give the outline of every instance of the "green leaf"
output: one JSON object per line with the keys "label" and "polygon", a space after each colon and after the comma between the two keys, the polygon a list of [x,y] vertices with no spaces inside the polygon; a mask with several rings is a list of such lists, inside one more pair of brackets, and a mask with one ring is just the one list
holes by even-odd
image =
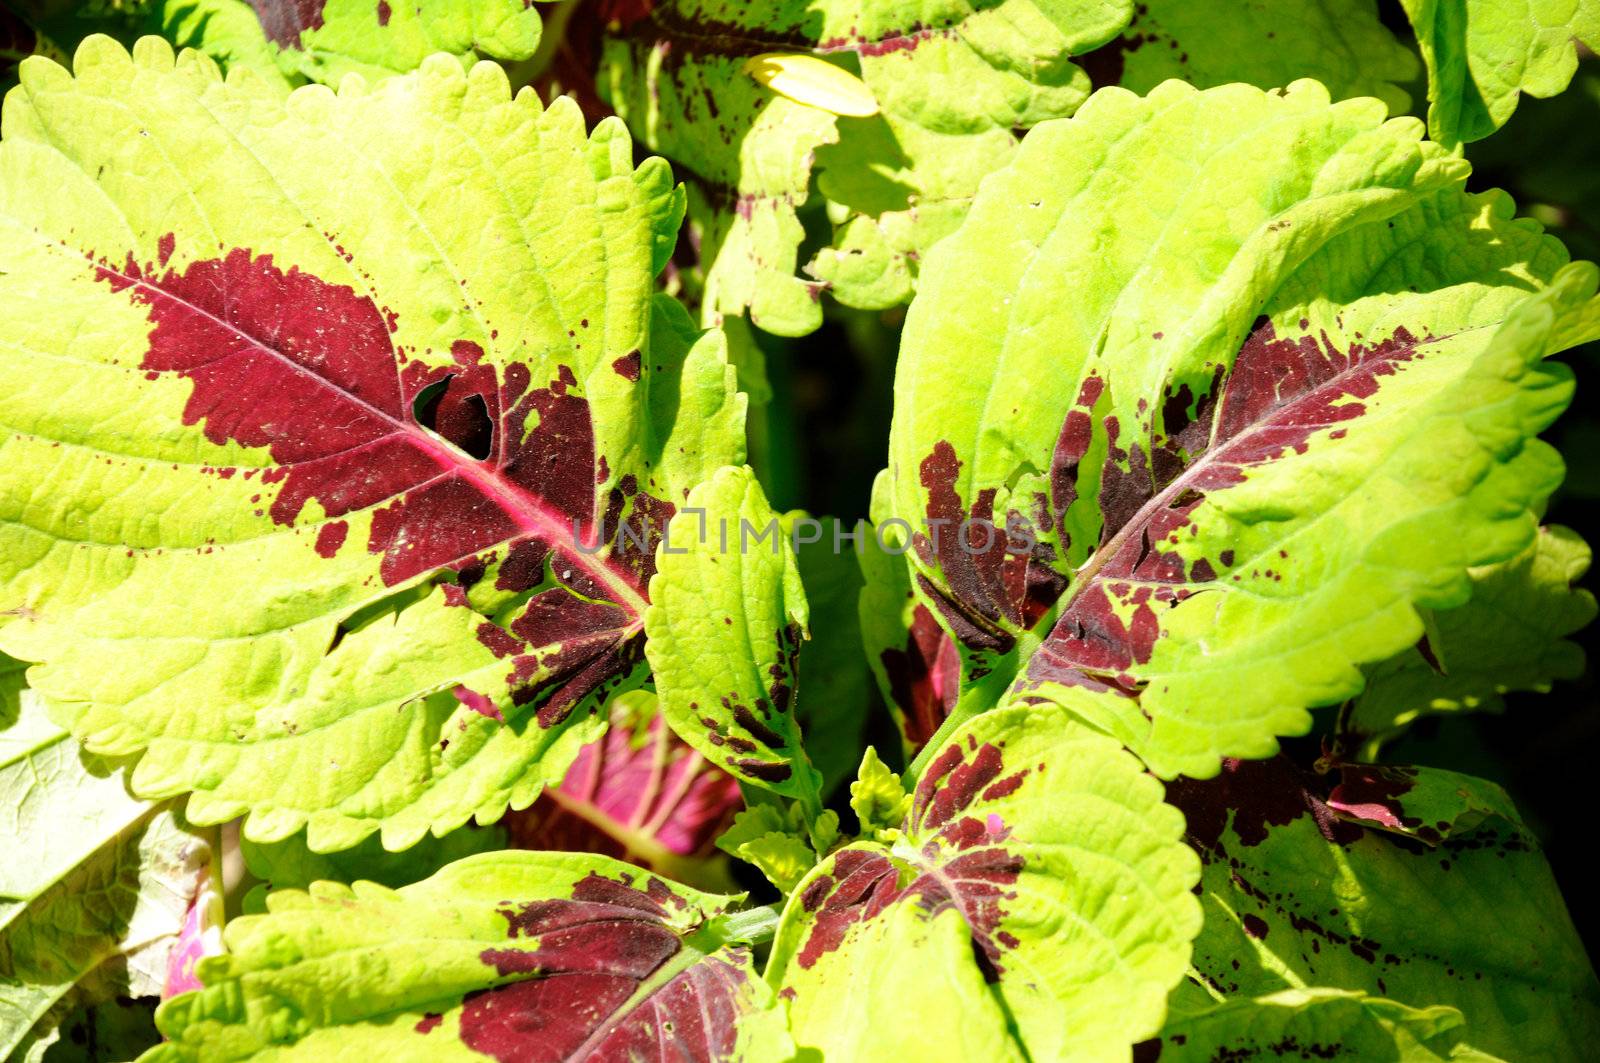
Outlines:
{"label": "green leaf", "polygon": [[1439,142],[1450,145],[1486,138],[1510,118],[1523,92],[1536,97],[1552,97],[1565,89],[1577,68],[1577,44],[1600,45],[1600,5],[1591,0],[1402,0],[1428,70],[1429,132]]}
{"label": "green leaf", "polygon": [[450,863],[474,854],[503,849],[506,845],[506,832],[498,827],[478,828],[466,827],[439,838],[426,837],[407,850],[392,853],[384,849],[376,836],[369,837],[355,847],[331,853],[316,853],[307,846],[303,833],[275,842],[241,841],[240,847],[248,872],[262,883],[246,900],[245,907],[250,912],[265,911],[272,890],[305,890],[318,880],[351,883],[360,880],[395,888],[425,879]]}
{"label": "green leaf", "polygon": [[779,804],[761,802],[752,804],[736,813],[731,825],[716,841],[717,846],[727,852],[736,855],[739,847],[748,842],[772,833],[793,833],[798,838],[803,830],[803,824],[792,823]]}
{"label": "green leaf", "polygon": [[[815,287],[794,276],[803,229],[796,210],[805,201],[815,147],[835,137],[835,115],[774,93],[743,69],[746,59],[766,49],[759,43],[779,40],[817,22],[803,1],[777,0],[735,4],[722,0],[673,0],[658,6],[648,18],[605,40],[596,82],[604,100],[625,120],[643,144],[673,160],[687,184],[689,216],[704,269],[703,321],[718,323],[721,316],[747,313],[757,326],[781,335],[800,335],[814,330],[822,320]],[[727,26],[715,33],[693,32],[696,21]]]}
{"label": "green leaf", "polygon": [[[352,71],[372,80],[416,69],[432,53],[448,52],[466,64],[478,56],[512,63],[531,57],[539,46],[541,22],[533,4],[521,0],[314,0],[201,0],[202,18],[232,25],[242,13],[258,16],[257,32],[263,34],[282,70],[334,86]],[[217,40],[212,24],[201,27],[204,45]]]}
{"label": "green leaf", "polygon": [[781,893],[788,894],[817,862],[816,854],[803,838],[788,832],[772,832],[741,841],[731,852],[740,859],[755,866]]}
{"label": "green leaf", "polygon": [[[857,0],[831,0],[818,6],[789,0],[663,0],[643,18],[612,23],[601,60],[600,92],[644,142],[670,158],[689,179],[690,213],[704,270],[706,321],[747,313],[758,327],[783,335],[807,334],[821,324],[820,289],[829,285],[847,305],[884,308],[908,299],[920,254],[956,227],[983,176],[1005,163],[1015,149],[1018,129],[1072,113],[1089,94],[1089,78],[1069,59],[1106,41],[1125,25],[1133,5],[1125,0],[1016,0],[865,4]],[[818,56],[860,75],[880,112],[866,117],[843,117],[772,92],[745,68],[750,57],[777,52]],[[806,267],[822,284],[794,276],[805,229],[798,212],[807,202],[814,168],[823,194],[839,210],[834,244]]]}
{"label": "green leaf", "polygon": [[1131,24],[1119,38],[1082,60],[1097,85],[1117,85],[1144,94],[1172,77],[1204,89],[1235,81],[1267,88],[1283,87],[1304,77],[1324,83],[1334,100],[1368,95],[1382,99],[1394,115],[1409,112],[1412,101],[1403,86],[1421,76],[1421,66],[1415,53],[1403,44],[1379,21],[1377,0],[1141,0]]}
{"label": "green leaf", "polygon": [[60,1024],[48,1030],[35,1029],[32,1039],[19,1047],[7,1063],[102,1063],[107,1060],[131,1060],[160,1039],[154,1020],[156,999],[121,997],[86,1006],[78,1006],[64,1011]]}
{"label": "green leaf", "polygon": [[896,829],[910,810],[911,797],[906,792],[898,775],[890,770],[879,758],[874,748],[869,746],[863,758],[855,781],[850,786],[850,804],[857,817],[863,833]]}
{"label": "green leaf", "polygon": [[1350,710],[1341,740],[1353,752],[1365,745],[1363,757],[1419,717],[1428,714],[1476,710],[1501,711],[1503,694],[1515,690],[1548,691],[1553,680],[1578,678],[1584,668],[1583,650],[1566,638],[1592,622],[1597,610],[1592,593],[1574,586],[1589,569],[1591,549],[1569,528],[1542,528],[1535,542],[1514,559],[1471,571],[1472,598],[1460,608],[1434,614],[1435,630],[1428,632],[1427,641],[1367,669],[1367,685]]}
{"label": "green leaf", "polygon": [[924,254],[960,224],[983,177],[1011,161],[1021,132],[1045,120],[1069,116],[1084,102],[1091,87],[1086,72],[1069,60],[1102,44],[1124,27],[1136,5],[1118,0],[1006,0],[978,3],[967,0],[944,0],[935,4],[862,4],[862,36],[883,38],[875,45],[857,45],[863,78],[877,97],[882,112],[875,118],[840,120],[838,142],[817,149],[818,187],[844,219],[836,225],[834,245],[819,252],[808,267],[846,305],[879,310],[909,300]]}
{"label": "green leaf", "polygon": [[648,655],[661,705],[669,725],[696,750],[741,780],[817,806],[821,779],[806,757],[793,711],[797,655],[808,621],[806,597],[792,546],[748,466],[724,468],[695,490],[671,522],[659,552],[658,571],[650,584],[651,605],[644,615]]}
{"label": "green leaf", "polygon": [[[787,903],[766,975],[787,999],[796,1041],[831,1058],[859,1058],[859,1045],[926,1045],[944,1058],[1110,1059],[1160,1029],[1167,992],[1181,977],[1198,923],[1194,854],[1180,842],[1180,817],[1161,801],[1160,788],[1118,744],[1049,705],[992,712],[958,729],[922,776],[894,847],[858,842],[831,855],[800,884]],[[895,987],[942,990],[879,996]],[[924,1031],[949,1031],[950,1041],[924,1039]],[[950,1025],[971,1015],[970,1029],[950,1032]],[[961,1045],[983,1050],[975,1057],[961,1055]]]}
{"label": "green leaf", "polygon": [[[1600,987],[1537,842],[1491,785],[1428,769],[1347,769],[1337,787],[1280,759],[1235,763],[1214,781],[1173,783],[1168,796],[1187,816],[1190,839],[1205,861],[1201,889],[1206,923],[1195,947],[1194,966],[1213,988],[1230,999],[1243,999],[1307,985],[1388,996],[1415,1006],[1445,1005],[1464,1014],[1472,1046],[1508,1058],[1581,1059],[1600,1034]],[[1394,821],[1380,831],[1357,825],[1355,811],[1366,822]],[[1396,825],[1426,842],[1395,837]]]}
{"label": "green leaf", "polygon": [[[839,518],[810,518],[797,510],[783,516],[785,530],[796,547],[797,560],[808,603],[810,638],[801,643],[798,660],[795,716],[806,738],[806,753],[821,774],[823,796],[831,794],[846,781],[859,760],[863,745],[863,731],[869,714],[871,678],[863,653],[858,608],[863,578],[853,534]],[[870,537],[870,528],[854,533]]]}
{"label": "green leaf", "polygon": [[919,601],[912,588],[912,573],[906,553],[910,550],[909,528],[892,517],[892,479],[886,469],[875,478],[871,512],[874,526],[859,558],[865,583],[859,598],[858,613],[866,657],[883,699],[893,714],[907,755],[913,755],[931,740],[955,704],[960,681],[959,651],[926,603]]}
{"label": "green leaf", "polygon": [[208,845],[184,828],[169,808],[134,799],[126,793],[123,772],[113,765],[81,756],[77,742],[51,722],[37,693],[20,689],[21,670],[0,658],[0,803],[6,810],[0,860],[0,1059],[31,1045],[41,1050],[55,1039],[53,1031],[74,1007],[92,1005],[119,996],[159,995],[167,976],[167,961],[211,856]]}
{"label": "green leaf", "polygon": [[1421,142],[1415,120],[1386,121],[1375,100],[1329,103],[1325,89],[1306,81],[1272,94],[1238,84],[1204,91],[1169,81],[1144,98],[1107,88],[1072,119],[1035,128],[1011,167],[987,181],[965,225],[932,253],[903,336],[891,446],[893,516],[913,524],[916,593],[963,648],[962,715],[993,705],[1015,674],[1011,697],[1053,697],[1122,739],[1160,775],[1213,775],[1222,757],[1270,755],[1277,735],[1305,732],[1310,708],[1358,694],[1359,668],[1411,647],[1423,633],[1417,608],[1446,609],[1467,601],[1470,569],[1514,557],[1532,541],[1542,504],[1562,475],[1555,451],[1536,438],[1570,399],[1570,374],[1544,357],[1597,334],[1594,267],[1567,265],[1564,249],[1512,215],[1504,196],[1463,194],[1464,164]]}
{"label": "green leaf", "polygon": [[[717,340],[692,340],[652,296],[653,276],[681,220],[682,198],[659,159],[637,164],[621,123],[604,121],[587,137],[576,105],[511,95],[500,67],[439,58],[372,88],[349,78],[338,93],[312,86],[288,96],[244,70],[224,82],[209,59],[145,38],[130,57],[105,38],[91,38],[78,53],[75,77],[42,59],[25,63],[0,144],[0,297],[14,309],[0,327],[0,646],[37,666],[33,678],[92,752],[143,755],[131,782],[153,798],[194,790],[187,815],[201,824],[247,815],[246,836],[269,842],[306,828],[314,850],[349,847],[380,828],[389,849],[527,804],[604,725],[594,715],[605,696],[642,680],[642,618],[656,537],[697,469],[722,465],[741,410]],[[600,542],[626,521],[645,543]]]}
{"label": "green leaf", "polygon": [[738,898],[714,896],[679,887],[602,856],[505,851],[466,858],[418,883],[394,890],[368,883],[314,885],[309,894],[278,892],[269,899],[271,914],[238,918],[226,929],[227,953],[202,963],[203,991],[165,1003],[157,1020],[169,1041],[141,1057],[149,1063],[183,1060],[229,1061],[263,1057],[311,1060],[375,1054],[398,1060],[469,1060],[518,1054],[536,1029],[539,1050],[558,1058],[636,1058],[657,1053],[715,1060],[788,1058],[791,1048],[772,994],[751,968],[749,949],[723,938],[719,919]]}
{"label": "green leaf", "polygon": [[1296,1052],[1307,1058],[1424,1063],[1441,1060],[1489,1061],[1493,1059],[1461,1043],[1463,1016],[1453,1009],[1440,1006],[1417,1008],[1379,997],[1333,989],[1299,988],[1223,1003],[1202,1012],[1175,1016],[1149,1048],[1165,1060],[1274,1060]]}

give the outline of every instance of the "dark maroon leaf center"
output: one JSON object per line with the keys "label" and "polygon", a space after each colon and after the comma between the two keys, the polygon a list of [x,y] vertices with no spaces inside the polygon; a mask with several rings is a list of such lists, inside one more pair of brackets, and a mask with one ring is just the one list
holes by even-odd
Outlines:
{"label": "dark maroon leaf center", "polygon": [[[467,994],[461,1020],[462,1040],[471,1048],[503,1063],[556,1060],[589,1061],[644,1058],[679,1059],[696,1063],[724,1059],[736,1045],[740,990],[748,976],[737,949],[709,956],[690,955],[668,920],[686,905],[658,879],[649,878],[645,890],[592,873],[574,886],[572,898],[507,905],[502,910],[508,921],[508,947],[485,950],[481,958],[511,983]],[[536,948],[518,948],[517,942],[534,942]]]}

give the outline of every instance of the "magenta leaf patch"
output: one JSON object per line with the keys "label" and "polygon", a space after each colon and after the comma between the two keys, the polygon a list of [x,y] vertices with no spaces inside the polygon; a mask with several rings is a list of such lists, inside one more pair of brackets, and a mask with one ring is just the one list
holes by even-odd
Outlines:
{"label": "magenta leaf patch", "polygon": [[613,701],[610,728],[603,739],[583,747],[559,787],[547,789],[529,810],[511,813],[506,820],[512,844],[517,848],[602,853],[688,882],[716,873],[711,861],[716,837],[724,831],[743,802],[737,782],[672,734],[648,695],[635,695]]}

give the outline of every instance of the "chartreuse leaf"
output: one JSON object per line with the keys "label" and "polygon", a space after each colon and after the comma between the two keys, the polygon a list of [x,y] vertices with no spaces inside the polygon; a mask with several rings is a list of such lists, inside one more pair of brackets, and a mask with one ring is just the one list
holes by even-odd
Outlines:
{"label": "chartreuse leaf", "polygon": [[1577,678],[1584,666],[1583,650],[1566,638],[1589,623],[1596,614],[1594,595],[1574,585],[1589,569],[1591,550],[1572,530],[1560,526],[1541,529],[1536,541],[1514,559],[1472,571],[1472,597],[1465,606],[1436,614],[1427,641],[1367,669],[1367,686],[1350,709],[1341,738],[1353,753],[1359,747],[1386,740],[1421,715],[1474,710],[1500,711],[1503,693],[1515,690],[1548,690],[1553,680]]}
{"label": "chartreuse leaf", "polygon": [[[218,62],[226,72],[246,67],[269,81],[287,86],[299,81],[301,52],[280,53],[278,45],[269,40],[255,6],[246,0],[147,0],[142,29],[148,33],[158,33],[180,48],[189,47],[201,50]],[[427,53],[420,53],[410,63],[389,72],[414,69]],[[263,12],[288,5],[262,2]],[[365,71],[369,77],[383,76],[378,69]],[[305,72],[314,77],[320,72],[313,66]],[[324,12],[336,5],[330,2],[323,5]],[[336,84],[337,78],[318,78]],[[340,5],[348,10],[356,5]],[[412,7],[422,6],[413,0]]]}
{"label": "chartreuse leaf", "polygon": [[[986,982],[984,970],[974,961],[972,932],[960,912],[947,906],[927,913],[913,903],[894,904],[855,929],[848,947],[862,962],[835,971],[831,977],[803,980],[803,997],[797,995],[791,1005],[805,1025],[795,1032],[804,1047],[821,1046],[825,1059],[847,1061],[903,1057],[952,1062],[972,1060],[1018,1063],[1028,1058],[1007,1023],[1003,1001]],[[901,1003],[891,1012],[885,1001]]]}
{"label": "chartreuse leaf", "polygon": [[850,787],[850,805],[864,834],[897,829],[910,809],[911,795],[907,794],[898,775],[889,769],[878,756],[874,748],[868,747],[860,766],[857,779]]}
{"label": "chartreuse leaf", "polygon": [[1577,68],[1577,44],[1600,45],[1600,4],[1592,0],[1402,0],[1428,71],[1429,127],[1433,138],[1448,145],[1479,140],[1491,134],[1510,118],[1523,92],[1536,97],[1552,97],[1566,88]]}
{"label": "chartreuse leaf", "polygon": [[883,698],[895,718],[906,752],[912,756],[933,737],[954,706],[960,682],[960,653],[927,604],[918,600],[912,589],[911,572],[906,554],[910,549],[910,525],[892,516],[892,479],[886,469],[875,478],[871,513],[874,525],[859,556],[864,582],[857,607],[862,639],[869,665]]}
{"label": "chartreuse leaf", "polygon": [[1265,88],[1282,87],[1304,77],[1323,83],[1335,100],[1366,95],[1382,99],[1394,115],[1408,112],[1412,101],[1403,86],[1419,77],[1421,70],[1416,54],[1398,40],[1380,21],[1375,0],[1140,0],[1130,25],[1119,38],[1082,60],[1097,85],[1119,85],[1142,94],[1173,77],[1203,88],[1239,81]]}
{"label": "chartreuse leaf", "polygon": [[810,637],[801,644],[797,664],[796,717],[806,736],[806,753],[822,776],[822,793],[831,794],[850,777],[864,749],[862,735],[869,714],[871,675],[863,655],[858,605],[864,583],[859,558],[871,529],[850,530],[837,517],[810,518],[798,511],[784,515],[783,524],[793,543],[808,603]]}
{"label": "chartreuse leaf", "polygon": [[1122,0],[1002,0],[998,3],[940,0],[934,4],[861,3],[861,36],[871,43],[856,44],[863,78],[882,109],[878,118],[840,122],[838,142],[818,149],[819,188],[834,209],[834,243],[817,254],[808,267],[844,304],[876,310],[908,300],[915,284],[922,256],[962,221],[983,177],[1009,162],[1021,132],[1044,120],[1069,116],[1082,104],[1091,87],[1088,75],[1070,60],[1103,44],[1125,26],[1136,5]]}
{"label": "chartreuse leaf", "polygon": [[818,860],[818,854],[830,851],[840,840],[838,814],[829,809],[818,814],[797,801],[786,807],[775,801],[759,798],[734,816],[731,826],[716,841],[717,848],[754,866],[782,893],[788,894]]}
{"label": "chartreuse leaf", "polygon": [[161,993],[170,952],[204,873],[210,847],[183,827],[170,809],[128,796],[122,771],[95,758],[85,758],[68,733],[51,723],[41,698],[21,686],[21,672],[14,663],[0,658],[0,852],[6,855],[0,863],[0,1058],[53,1043],[56,1028],[75,1007],[93,1005],[116,996],[151,996]]}
{"label": "chartreuse leaf", "polygon": [[648,655],[666,722],[696,750],[741,780],[799,800],[819,810],[820,777],[805,755],[793,709],[798,648],[807,631],[807,603],[793,549],[752,471],[747,466],[724,468],[696,489],[670,524],[658,553],[658,570],[650,585],[651,606],[644,615]]}
{"label": "chartreuse leaf", "polygon": [[1190,841],[1202,855],[1205,926],[1195,945],[1194,967],[1215,991],[1234,1001],[1317,985],[1386,996],[1413,1006],[1447,1005],[1465,1016],[1467,1037],[1474,1048],[1510,1059],[1583,1059],[1600,1033],[1600,987],[1536,841],[1493,785],[1434,770],[1351,766],[1328,778],[1304,773],[1282,757],[1233,763],[1216,780],[1173,783],[1168,797],[1186,814]]}
{"label": "chartreuse leaf", "polygon": [[[1183,974],[1198,921],[1195,854],[1180,842],[1181,817],[1161,800],[1161,789],[1118,744],[1050,705],[991,712],[956,730],[919,781],[893,848],[864,841],[839,850],[811,872],[790,897],[774,943],[766,977],[787,998],[795,1041],[832,1059],[867,1058],[862,1045],[894,1046],[927,1059],[1016,1058],[1051,1059],[1114,1058],[1160,1029],[1167,993]],[[895,994],[904,1007],[886,1008],[877,992],[896,986],[930,991]]]}
{"label": "chartreuse leaf", "polygon": [[801,834],[785,831],[773,831],[746,838],[742,837],[729,839],[728,851],[756,868],[782,893],[789,893],[817,862],[816,854]]}
{"label": "chartreuse leaf", "polygon": [[266,910],[271,892],[281,890],[303,890],[322,880],[350,883],[361,879],[396,888],[424,879],[446,865],[467,856],[506,848],[506,831],[498,827],[462,828],[439,838],[427,837],[403,852],[387,852],[373,835],[354,847],[331,853],[317,853],[307,847],[303,833],[275,842],[240,841],[240,849],[248,872],[261,883],[244,899],[245,910],[254,914]]}
{"label": "chartreuse leaf", "polygon": [[1222,756],[1267,756],[1279,735],[1306,731],[1311,706],[1340,702],[1361,690],[1360,668],[1413,646],[1424,631],[1416,609],[1456,607],[1469,598],[1469,569],[1513,558],[1533,541],[1537,513],[1562,474],[1556,453],[1536,438],[1570,399],[1570,374],[1544,357],[1596,334],[1595,272],[1512,214],[1504,196],[1463,194],[1465,164],[1422,142],[1415,120],[1386,121],[1374,100],[1331,103],[1321,86],[1303,81],[1276,95],[1240,85],[1202,91],[1169,81],[1144,98],[1107,88],[1074,118],[1033,130],[1011,167],[987,181],[961,231],[934,250],[904,332],[891,441],[892,515],[914,526],[915,592],[963,647],[962,715],[992,705],[1016,672],[1012,697],[1057,699],[1124,740],[1160,775],[1214,775]]}
{"label": "chartreuse leaf", "polygon": [[[221,80],[212,61],[146,38],[132,57],[102,37],[80,49],[75,74],[31,59],[6,107],[0,187],[0,387],[0,647],[38,665],[33,679],[92,752],[143,755],[131,785],[152,798],[194,790],[187,812],[198,823],[247,815],[246,836],[267,842],[306,828],[315,851],[351,846],[380,827],[389,849],[527,804],[604,723],[592,717],[605,695],[642,678],[642,615],[659,532],[699,469],[720,466],[741,410],[719,345],[691,342],[652,300],[653,275],[681,219],[681,199],[659,159],[636,166],[622,125],[606,121],[587,136],[575,105],[510,97],[503,70],[441,58],[379,85],[281,92],[250,76]],[[625,522],[644,543],[612,535]]]}
{"label": "chartreuse leaf", "polygon": [[203,991],[164,1004],[157,1021],[169,1041],[141,1057],[149,1063],[180,1060],[305,1059],[364,1056],[422,1061],[526,1058],[532,1042],[542,1058],[598,1061],[658,1057],[700,1061],[787,1059],[791,1049],[773,994],[752,969],[749,950],[724,932],[720,918],[738,898],[698,893],[603,856],[503,851],[459,860],[424,881],[395,890],[368,883],[316,883],[309,893],[274,893],[268,915],[237,918],[226,929],[227,954],[202,962]]}
{"label": "chartreuse leaf", "polygon": [[[794,276],[803,229],[796,210],[806,199],[815,147],[836,137],[834,114],[775,93],[743,68],[748,59],[793,34],[818,32],[817,24],[839,21],[826,11],[810,12],[801,0],[760,0],[754,4],[724,0],[674,0],[657,6],[647,18],[605,38],[596,82],[603,99],[628,123],[643,144],[671,158],[687,184],[689,220],[696,231],[704,270],[703,319],[710,322],[745,313],[761,328],[782,335],[803,335],[821,324],[821,310],[814,287]],[[695,32],[697,22],[718,27],[715,33]]]}
{"label": "chartreuse leaf", "polygon": [[1443,1006],[1416,1008],[1388,999],[1337,989],[1288,989],[1255,998],[1240,998],[1197,1013],[1176,1015],[1148,1049],[1164,1060],[1264,1060],[1297,1056],[1322,1060],[1389,1061],[1396,1063],[1430,1063],[1434,1061],[1493,1061],[1490,1057],[1461,1042],[1464,1034],[1470,1036],[1459,1011]]}
{"label": "chartreuse leaf", "polygon": [[[839,210],[836,246],[819,254],[808,269],[852,306],[889,306],[908,298],[918,255],[954,228],[982,177],[1004,163],[1016,146],[1015,129],[1072,113],[1088,95],[1089,79],[1069,58],[1107,41],[1126,23],[1133,5],[1127,0],[896,3],[694,0],[664,0],[643,17],[619,19],[607,33],[599,81],[602,94],[645,143],[666,155],[689,177],[691,220],[698,231],[708,322],[747,312],[757,326],[782,335],[803,335],[821,324],[818,285],[795,276],[804,229],[796,211],[807,202],[814,163],[823,193]],[[805,87],[791,84],[797,70],[809,73]],[[838,74],[821,73],[822,62],[837,66]]]}
{"label": "chartreuse leaf", "polygon": [[466,63],[478,56],[510,63],[530,58],[538,48],[542,21],[533,4],[520,0],[212,0],[162,0],[156,4],[174,29],[191,29],[193,38],[175,37],[219,57],[248,58],[265,55],[286,73],[335,86],[352,71],[372,80],[416,69],[431,54],[446,51]]}

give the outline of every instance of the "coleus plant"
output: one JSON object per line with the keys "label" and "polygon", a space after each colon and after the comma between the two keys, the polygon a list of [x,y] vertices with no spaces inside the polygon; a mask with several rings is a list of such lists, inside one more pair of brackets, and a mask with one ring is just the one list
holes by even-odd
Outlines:
{"label": "coleus plant", "polygon": [[[1571,398],[1571,374],[1548,357],[1600,335],[1596,277],[1495,193],[1469,194],[1458,146],[1504,123],[1520,92],[1558,92],[1596,18],[1582,2],[1560,20],[1485,0],[1408,6],[1428,68],[1431,142],[1402,110],[1416,63],[1365,3],[1247,4],[1239,19],[1203,4],[780,5],[602,4],[572,24],[599,37],[587,75],[618,116],[587,126],[578,104],[526,90],[554,49],[528,4],[202,3],[28,9],[16,50],[57,52],[89,26],[172,38],[86,39],[71,62],[23,61],[0,146],[0,772],[16,824],[0,906],[0,1053],[38,1059],[82,1031],[106,1054],[201,1060],[389,1054],[411,1059],[857,1059],[887,1049],[943,1058],[1580,1058],[1600,1029],[1600,990],[1532,833],[1496,785],[1442,769],[1379,762],[1418,715],[1474,709],[1581,670],[1566,636],[1593,617],[1582,540],[1539,522],[1562,465],[1539,436]],[[737,350],[660,289],[665,281],[748,346],[740,314],[777,333],[815,329],[825,287],[855,306],[910,304],[897,367],[893,426],[867,529],[775,512],[747,458]],[[867,664],[902,726],[904,772],[861,745]],[[809,283],[795,278],[812,169],[836,230]],[[114,996],[160,990],[159,1043],[111,1010]],[[249,890],[218,940],[232,822]],[[1319,733],[1314,762],[1277,739]],[[683,228],[699,259],[668,268]]]}

